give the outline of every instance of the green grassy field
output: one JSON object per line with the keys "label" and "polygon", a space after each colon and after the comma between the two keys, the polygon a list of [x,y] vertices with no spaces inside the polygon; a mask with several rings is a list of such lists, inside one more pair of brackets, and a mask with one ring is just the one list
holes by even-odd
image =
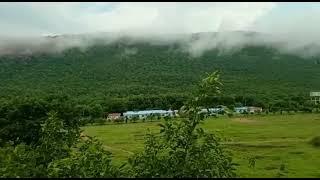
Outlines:
{"label": "green grassy field", "polygon": [[[313,147],[309,142],[311,138],[320,135],[320,114],[296,114],[294,115],[255,115],[229,118],[223,117],[207,119],[202,125],[206,131],[216,132],[223,136],[228,149],[232,151],[235,162],[239,163],[238,174],[242,177],[276,177],[281,164],[285,164],[288,171],[286,177],[320,177],[320,148]],[[88,126],[84,127],[84,132],[91,136],[95,136],[101,140],[107,149],[113,153],[115,161],[119,163],[126,160],[132,153],[142,150],[143,146],[144,136],[148,128],[153,132],[158,132],[159,128],[157,125],[160,122],[147,122],[143,123],[118,124],[95,126]],[[249,167],[249,157],[256,157],[256,163],[253,169]]]}

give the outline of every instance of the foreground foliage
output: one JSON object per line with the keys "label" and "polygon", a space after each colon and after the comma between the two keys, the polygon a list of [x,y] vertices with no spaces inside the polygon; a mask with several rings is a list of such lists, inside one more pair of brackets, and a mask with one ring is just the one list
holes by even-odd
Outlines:
{"label": "foreground foliage", "polygon": [[235,165],[232,161],[231,155],[227,153],[220,143],[220,139],[214,135],[205,133],[203,129],[197,126],[204,120],[203,114],[199,113],[198,103],[205,100],[209,95],[216,95],[220,92],[219,87],[220,84],[218,74],[215,72],[209,76],[200,83],[198,96],[190,102],[187,106],[183,108],[183,116],[186,117],[179,120],[166,119],[165,124],[160,124],[162,128],[159,136],[148,134],[146,138],[144,151],[132,157],[129,161],[129,163],[132,168],[132,174],[136,177],[169,177],[173,178],[192,177],[235,177]]}
{"label": "foreground foliage", "polygon": [[27,145],[23,143],[13,146],[7,145],[1,149],[0,171],[1,177],[112,177],[116,176],[114,169],[111,164],[111,154],[103,149],[103,146],[95,140],[91,139],[87,140],[79,139],[79,128],[65,128],[62,120],[58,118],[56,113],[50,112],[48,118],[42,126],[40,133],[39,132],[40,139],[34,144]]}

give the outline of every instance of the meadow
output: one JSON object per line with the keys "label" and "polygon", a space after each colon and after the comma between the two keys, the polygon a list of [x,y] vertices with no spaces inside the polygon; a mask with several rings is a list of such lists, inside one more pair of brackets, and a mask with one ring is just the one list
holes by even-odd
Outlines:
{"label": "meadow", "polygon": [[[320,135],[320,114],[286,114],[284,115],[251,115],[231,117],[222,116],[217,118],[209,118],[205,120],[201,126],[207,131],[216,133],[223,137],[223,142],[232,153],[235,162],[239,164],[237,171],[240,177],[277,177],[279,172],[280,167],[284,168],[284,177],[320,177],[320,148],[314,147],[309,143],[312,138]],[[88,135],[97,137],[104,145],[109,150],[113,153],[114,161],[119,164],[126,161],[127,158],[134,153],[142,150],[143,146],[144,136],[148,130],[155,133],[159,132],[159,121],[155,122],[145,122],[122,124],[92,125],[84,127],[84,133]],[[250,159],[255,159],[255,167],[250,167]]]}

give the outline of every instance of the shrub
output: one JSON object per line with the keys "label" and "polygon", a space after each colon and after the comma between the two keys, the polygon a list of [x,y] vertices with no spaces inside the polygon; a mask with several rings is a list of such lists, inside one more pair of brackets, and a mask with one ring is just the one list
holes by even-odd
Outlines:
{"label": "shrub", "polygon": [[106,122],[106,120],[102,118],[100,118],[95,121],[100,125],[104,125]]}
{"label": "shrub", "polygon": [[211,116],[215,118],[219,117],[218,116],[217,114],[212,114]]}
{"label": "shrub", "polygon": [[235,115],[232,113],[227,113],[228,117],[233,117]]}
{"label": "shrub", "polygon": [[197,123],[190,120],[176,120],[168,119],[164,125],[161,124],[162,128],[159,136],[152,134],[148,134],[146,138],[144,151],[135,155],[129,159],[130,170],[129,174],[134,177],[157,177],[176,178],[199,177],[235,177],[235,163],[233,163],[232,158],[220,143],[221,139],[214,135],[205,133],[201,128],[196,128]]}
{"label": "shrub", "polygon": [[106,151],[101,143],[97,140],[93,138],[87,137],[87,139],[82,141],[79,146],[69,157],[62,159],[57,160],[51,163],[48,168],[48,177],[89,177],[93,178],[102,177],[116,177],[120,175],[120,171],[116,167],[112,165],[112,157],[110,152]]}
{"label": "shrub", "polygon": [[65,126],[62,120],[58,118],[56,113],[50,113],[48,119],[42,124],[39,141],[38,143],[33,145],[19,144],[15,146],[9,145],[0,149],[0,177],[116,177],[120,175],[120,169],[111,163],[111,153],[105,150],[102,144],[98,140],[87,137],[84,140],[79,138],[80,133],[79,128],[70,128]]}
{"label": "shrub", "polygon": [[250,114],[246,111],[245,111],[243,112],[241,113],[243,114]]}
{"label": "shrub", "polygon": [[316,147],[320,147],[320,136],[317,136],[313,138],[310,142],[312,145]]}
{"label": "shrub", "polygon": [[48,119],[41,126],[41,130],[39,134],[39,140],[36,144],[28,145],[22,143],[15,146],[10,146],[0,149],[0,154],[4,154],[6,156],[2,157],[0,155],[0,177],[47,177],[47,168],[50,163],[56,160],[62,159],[67,157],[70,155],[71,147],[76,143],[79,136],[79,128],[71,127],[66,127],[62,120],[57,117],[57,113],[50,112],[48,115]]}
{"label": "shrub", "polygon": [[[124,119],[122,118],[118,119],[116,119],[112,122],[119,123],[120,123],[124,121]],[[127,124],[127,120],[126,118],[126,122]]]}

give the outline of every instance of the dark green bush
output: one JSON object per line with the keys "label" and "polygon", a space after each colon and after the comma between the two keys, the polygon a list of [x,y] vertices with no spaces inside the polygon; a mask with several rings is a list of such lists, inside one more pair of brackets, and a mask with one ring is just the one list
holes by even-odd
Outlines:
{"label": "dark green bush", "polygon": [[310,142],[312,145],[316,147],[320,147],[320,136],[317,136],[313,138]]}
{"label": "dark green bush", "polygon": [[232,113],[228,113],[228,115],[227,113],[228,117],[233,117],[235,115]]}

